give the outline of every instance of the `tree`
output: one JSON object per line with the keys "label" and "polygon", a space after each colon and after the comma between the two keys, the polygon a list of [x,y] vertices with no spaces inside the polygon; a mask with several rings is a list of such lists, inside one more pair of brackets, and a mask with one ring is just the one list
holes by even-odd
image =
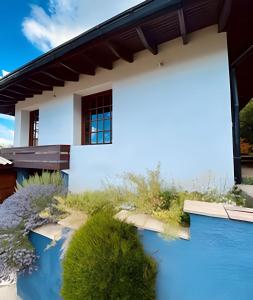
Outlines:
{"label": "tree", "polygon": [[253,99],[251,99],[248,103],[240,112],[240,124],[241,138],[245,139],[247,141],[251,144],[253,144]]}

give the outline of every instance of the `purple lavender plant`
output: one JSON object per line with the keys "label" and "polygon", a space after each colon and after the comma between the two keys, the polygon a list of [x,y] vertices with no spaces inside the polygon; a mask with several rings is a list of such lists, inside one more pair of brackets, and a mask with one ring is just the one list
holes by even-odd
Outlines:
{"label": "purple lavender plant", "polygon": [[[11,281],[16,277],[12,274],[26,270],[32,271],[36,258],[33,247],[28,240],[27,235],[31,229],[50,222],[56,222],[58,218],[63,212],[57,209],[57,202],[54,197],[57,195],[64,195],[66,191],[65,187],[52,185],[30,185],[20,189],[14,194],[5,200],[5,201],[0,207],[0,281]],[[40,213],[46,209],[48,212],[48,217],[41,217]]]}

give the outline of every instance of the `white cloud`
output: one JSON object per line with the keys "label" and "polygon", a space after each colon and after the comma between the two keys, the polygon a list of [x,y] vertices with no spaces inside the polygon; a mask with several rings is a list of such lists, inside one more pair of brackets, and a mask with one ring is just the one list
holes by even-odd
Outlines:
{"label": "white cloud", "polygon": [[14,116],[2,114],[0,112],[0,119],[10,120],[12,121],[16,118]]}
{"label": "white cloud", "polygon": [[0,73],[2,73],[2,75],[0,75],[0,79],[1,78],[9,74],[11,72],[9,72],[5,70],[1,70]]}
{"label": "white cloud", "polygon": [[49,50],[70,39],[92,27],[108,19],[114,15],[143,1],[144,0],[106,0],[108,1],[100,0],[48,0],[48,11],[37,5],[31,5],[31,15],[25,18],[22,24],[22,29],[24,34],[31,43],[44,52]]}
{"label": "white cloud", "polygon": [[11,130],[5,126],[0,124],[0,144],[3,145],[7,145],[5,146],[12,145],[13,145],[14,133],[14,132],[15,131]]}

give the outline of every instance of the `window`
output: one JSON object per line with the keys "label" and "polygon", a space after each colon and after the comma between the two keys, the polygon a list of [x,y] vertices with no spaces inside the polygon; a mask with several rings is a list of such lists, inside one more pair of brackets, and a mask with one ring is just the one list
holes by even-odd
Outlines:
{"label": "window", "polygon": [[82,144],[88,145],[103,144],[108,144],[112,143],[112,91],[110,90],[104,92],[83,97],[82,100]]}
{"label": "window", "polygon": [[29,142],[29,146],[37,146],[38,144],[39,125],[39,110],[35,110],[30,112],[30,125]]}

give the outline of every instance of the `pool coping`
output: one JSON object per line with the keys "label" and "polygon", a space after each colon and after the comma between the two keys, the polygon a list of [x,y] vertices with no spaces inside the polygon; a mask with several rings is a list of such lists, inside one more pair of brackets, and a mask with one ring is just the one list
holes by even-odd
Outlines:
{"label": "pool coping", "polygon": [[[186,240],[190,240],[190,233],[189,228],[185,227],[174,227],[170,225],[167,225],[163,222],[147,214],[134,212],[127,210],[122,210],[114,216],[115,218],[127,223],[132,224],[136,227],[141,230],[147,230],[167,235]],[[39,234],[52,240],[57,241],[61,239],[63,235],[63,228],[69,228],[73,230],[76,230],[85,223],[87,219],[87,215],[83,213],[76,211],[72,211],[69,216],[55,224],[49,224],[43,225],[32,230],[32,232]]]}
{"label": "pool coping", "polygon": [[201,201],[191,200],[186,200],[184,203],[184,212],[188,212],[186,213],[201,215],[210,217],[227,219],[240,221],[249,222],[253,223],[253,209],[232,205],[220,203],[213,203]]}

